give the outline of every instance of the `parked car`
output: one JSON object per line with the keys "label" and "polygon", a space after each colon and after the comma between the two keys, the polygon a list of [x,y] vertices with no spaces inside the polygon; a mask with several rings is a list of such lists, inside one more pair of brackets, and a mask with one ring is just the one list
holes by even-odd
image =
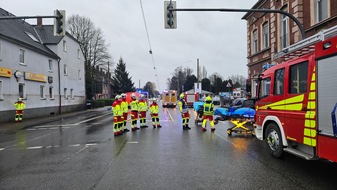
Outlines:
{"label": "parked car", "polygon": [[237,98],[235,99],[234,99],[231,105],[231,107],[236,108],[242,107],[243,103],[246,99],[247,98]]}
{"label": "parked car", "polygon": [[212,100],[213,100],[213,104],[216,105],[220,105],[220,96],[214,96]]}

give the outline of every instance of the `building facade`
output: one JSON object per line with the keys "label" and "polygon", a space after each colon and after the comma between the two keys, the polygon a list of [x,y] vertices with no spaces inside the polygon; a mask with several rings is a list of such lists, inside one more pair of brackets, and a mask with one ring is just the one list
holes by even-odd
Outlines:
{"label": "building facade", "polygon": [[[248,80],[251,85],[251,93],[254,97],[256,90],[255,86],[258,75],[263,71],[263,67],[267,67],[271,64],[277,64],[284,61],[284,57],[277,56],[287,47],[303,39],[299,26],[291,19],[287,16],[279,13],[264,13],[256,12],[254,13],[247,13],[241,18],[247,20],[247,38]],[[307,38],[316,34],[325,29],[328,29],[337,25],[337,1],[331,0],[260,0],[250,9],[269,9],[282,10],[291,14],[300,22],[303,27],[305,36]]]}
{"label": "building facade", "polygon": [[[38,24],[33,26],[22,20],[17,19],[11,20],[0,20],[0,122],[10,121],[14,121],[15,109],[14,104],[20,96],[26,104],[24,115],[24,119],[46,116],[85,109],[85,96],[84,57],[78,42],[72,36],[68,34],[64,36],[53,36],[53,25],[42,25],[42,20],[38,20]],[[15,16],[10,13],[0,8],[0,17]]]}

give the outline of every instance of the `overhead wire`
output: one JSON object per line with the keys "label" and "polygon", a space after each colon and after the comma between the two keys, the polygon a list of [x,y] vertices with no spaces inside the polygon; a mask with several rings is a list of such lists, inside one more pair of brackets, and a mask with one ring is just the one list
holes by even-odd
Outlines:
{"label": "overhead wire", "polygon": [[145,16],[143,7],[142,2],[142,0],[140,0],[140,3],[143,17],[144,23],[145,28],[148,42],[149,46],[149,52],[152,58],[153,68],[155,73],[156,81],[157,79],[157,84],[159,92],[161,91],[160,88],[157,72],[157,69],[155,63],[154,56],[152,51],[151,42],[150,44],[150,39],[147,26]]}

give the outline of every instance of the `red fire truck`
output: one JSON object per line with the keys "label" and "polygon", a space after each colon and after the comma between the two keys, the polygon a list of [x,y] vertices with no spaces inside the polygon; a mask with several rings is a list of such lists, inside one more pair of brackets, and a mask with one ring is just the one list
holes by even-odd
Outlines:
{"label": "red fire truck", "polygon": [[199,100],[199,94],[194,92],[187,92],[183,93],[185,94],[184,98],[185,98],[186,103],[188,107],[193,107],[194,102],[195,102]]}
{"label": "red fire truck", "polygon": [[[325,159],[333,162],[337,162],[337,136],[336,115],[335,115],[337,104],[337,26],[336,26],[299,42],[286,49],[288,52],[279,57],[289,59],[266,70],[260,75],[257,90],[256,102],[255,129],[254,131],[257,138],[266,142],[271,154],[275,157],[281,157],[285,151],[308,160],[319,159]],[[301,53],[299,57],[293,57]]]}

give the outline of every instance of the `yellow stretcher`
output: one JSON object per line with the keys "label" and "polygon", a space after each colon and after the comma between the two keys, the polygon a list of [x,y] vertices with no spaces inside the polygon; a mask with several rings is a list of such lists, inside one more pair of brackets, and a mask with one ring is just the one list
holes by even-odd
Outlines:
{"label": "yellow stretcher", "polygon": [[235,119],[231,119],[229,120],[234,126],[230,128],[227,129],[227,132],[230,137],[234,131],[234,133],[245,134],[250,134],[254,136],[255,135],[254,133],[253,120],[241,118],[237,118]]}

